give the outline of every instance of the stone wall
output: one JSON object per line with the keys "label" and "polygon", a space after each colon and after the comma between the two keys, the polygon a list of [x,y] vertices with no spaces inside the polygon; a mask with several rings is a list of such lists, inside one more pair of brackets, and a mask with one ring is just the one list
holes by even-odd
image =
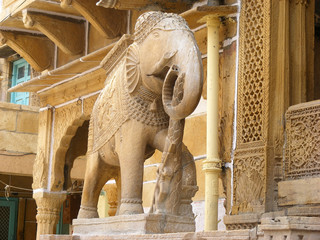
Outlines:
{"label": "stone wall", "polygon": [[29,106],[18,105],[4,102],[0,102],[0,157],[1,173],[10,174],[32,175],[32,169],[37,149],[38,125],[38,108]]}

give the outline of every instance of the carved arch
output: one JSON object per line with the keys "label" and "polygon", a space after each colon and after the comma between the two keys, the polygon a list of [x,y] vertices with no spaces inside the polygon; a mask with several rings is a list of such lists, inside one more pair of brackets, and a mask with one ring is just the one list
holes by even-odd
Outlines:
{"label": "carved arch", "polygon": [[64,169],[66,162],[66,156],[73,138],[76,134],[79,128],[81,128],[85,122],[89,120],[89,116],[86,116],[82,115],[74,120],[73,120],[72,124],[67,127],[66,130],[64,134],[60,140],[57,150],[55,152],[55,156],[52,168],[53,173],[51,179],[51,184],[50,189],[53,191],[62,191],[65,180],[64,177]]}
{"label": "carved arch", "polygon": [[63,189],[64,179],[64,170],[65,160],[66,154],[70,146],[71,141],[77,132],[78,128],[82,126],[84,122],[89,120],[91,115],[92,110],[97,97],[97,94],[88,98],[82,99],[81,103],[78,101],[57,109],[55,111],[54,137],[53,152],[53,160],[51,174],[51,180],[50,189],[53,191],[60,191]]}

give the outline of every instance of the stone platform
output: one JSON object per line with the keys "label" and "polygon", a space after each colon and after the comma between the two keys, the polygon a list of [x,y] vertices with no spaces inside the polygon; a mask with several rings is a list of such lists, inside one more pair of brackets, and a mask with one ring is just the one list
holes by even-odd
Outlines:
{"label": "stone platform", "polygon": [[195,232],[195,222],[193,218],[170,215],[152,214],[140,214],[136,215],[125,215],[117,216],[106,218],[84,219],[73,219],[73,235],[92,235],[93,233],[96,235],[115,235],[124,234],[128,235],[135,234],[148,234],[165,233],[188,232]]}
{"label": "stone platform", "polygon": [[42,235],[39,240],[128,240],[126,239],[133,240],[164,240],[168,239],[177,240],[253,240],[257,239],[256,232],[255,228],[254,230],[242,230],[224,231],[202,232],[177,233],[157,234],[133,235],[121,235],[99,236],[80,236],[72,235],[74,236],[68,235]]}
{"label": "stone platform", "polygon": [[[113,221],[114,234],[107,234],[97,233],[96,229],[92,227],[90,231],[85,234],[78,234],[74,232],[73,235],[42,235],[39,240],[123,240],[129,239],[132,240],[162,240],[166,239],[181,240],[268,240],[272,239],[277,240],[297,240],[301,239],[306,240],[320,240],[320,217],[283,216],[281,212],[266,213],[261,219],[261,224],[251,229],[221,231],[203,232],[180,232],[176,233],[150,234],[128,234],[127,231],[136,232],[141,231],[141,226],[143,226],[145,232],[157,229],[162,229],[163,231],[166,229],[172,229],[175,227],[169,226],[172,222],[161,219],[163,225],[158,225],[157,223],[153,223],[151,219],[158,222],[161,215],[149,214],[144,214],[138,215],[140,220],[129,224],[130,228],[127,229],[124,227],[126,223],[120,224],[118,225]],[[116,226],[120,226],[120,228],[116,230]],[[119,222],[122,218],[118,218]],[[137,230],[133,230],[135,226]],[[97,225],[87,225],[90,226],[95,226]],[[129,216],[122,216],[127,218]]]}

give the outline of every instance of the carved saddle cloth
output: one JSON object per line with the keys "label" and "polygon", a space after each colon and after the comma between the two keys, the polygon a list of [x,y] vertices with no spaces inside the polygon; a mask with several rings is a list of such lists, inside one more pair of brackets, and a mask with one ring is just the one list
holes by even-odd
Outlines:
{"label": "carved saddle cloth", "polygon": [[[100,149],[115,133],[128,118],[126,113],[125,104],[122,103],[123,99],[122,86],[121,80],[124,76],[121,71],[121,67],[118,67],[118,69],[114,69],[107,77],[105,86],[101,92],[94,106],[91,119],[92,123],[91,125],[91,129],[93,136],[93,152],[94,152]],[[120,63],[119,65],[121,66],[124,64]]]}
{"label": "carved saddle cloth", "polygon": [[122,59],[117,66],[107,77],[105,86],[95,103],[92,113],[90,127],[90,131],[92,144],[93,144],[91,149],[93,152],[98,151],[117,131],[124,123],[126,121],[130,119],[135,119],[138,121],[150,126],[155,126],[162,129],[168,127],[169,122],[169,118],[163,109],[161,98],[157,111],[150,111],[150,106],[151,102],[146,101],[144,97],[139,95],[133,97],[129,94],[126,83],[126,76],[124,68],[124,62]]}

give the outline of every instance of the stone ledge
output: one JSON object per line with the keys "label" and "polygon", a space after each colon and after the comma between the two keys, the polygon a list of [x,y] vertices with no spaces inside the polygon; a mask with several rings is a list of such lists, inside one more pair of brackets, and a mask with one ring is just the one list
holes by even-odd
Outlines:
{"label": "stone ledge", "polygon": [[320,218],[316,217],[304,217],[286,216],[282,216],[284,217],[266,218],[262,218],[261,221],[261,225],[258,227],[264,231],[268,230],[272,231],[279,230],[294,230],[311,231],[315,231],[319,232],[320,230]]}
{"label": "stone ledge", "polygon": [[125,215],[117,216],[106,218],[82,219],[77,219],[73,220],[73,235],[119,235],[146,234],[163,233],[186,232],[191,232],[195,231],[195,223],[193,218],[169,215],[151,214],[139,214],[135,215]]}
{"label": "stone ledge", "polygon": [[0,102],[0,109],[14,110],[17,111],[24,111],[39,112],[39,107],[27,105],[22,105],[6,102]]}
{"label": "stone ledge", "polygon": [[224,231],[202,232],[174,233],[162,234],[128,235],[114,235],[110,236],[106,235],[102,236],[88,236],[54,235],[42,235],[39,240],[126,240],[124,239],[137,240],[149,239],[156,240],[172,239],[177,240],[188,240],[186,239],[193,240],[252,240],[257,239],[255,230],[236,230],[232,231]]}

